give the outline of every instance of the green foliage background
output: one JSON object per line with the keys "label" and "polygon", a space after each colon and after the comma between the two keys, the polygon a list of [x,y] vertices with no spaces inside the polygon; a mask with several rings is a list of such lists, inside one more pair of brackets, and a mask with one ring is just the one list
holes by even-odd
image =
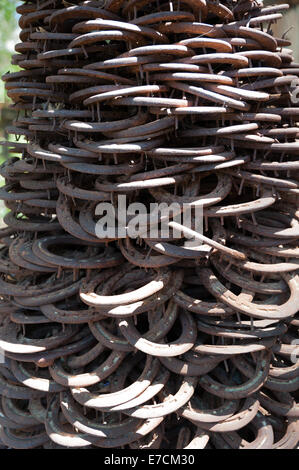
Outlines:
{"label": "green foliage background", "polygon": [[[9,70],[13,71],[17,70],[17,67],[11,65],[11,57],[12,51],[8,47],[8,42],[16,37],[16,30],[18,26],[18,20],[17,15],[15,10],[17,5],[21,3],[16,0],[0,0],[0,66],[0,72],[1,76]],[[1,102],[7,101],[7,98],[4,92],[4,85],[1,80],[0,91]]]}

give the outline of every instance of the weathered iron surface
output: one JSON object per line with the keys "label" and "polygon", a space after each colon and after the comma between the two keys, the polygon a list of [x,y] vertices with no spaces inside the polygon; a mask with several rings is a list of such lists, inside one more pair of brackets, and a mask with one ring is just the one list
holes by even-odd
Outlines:
{"label": "weathered iron surface", "polygon": [[[0,347],[5,353],[5,361],[0,367],[0,448],[125,447],[136,449],[267,448],[295,448],[299,442],[298,363],[299,250],[297,244],[299,232],[298,194],[299,108],[292,99],[299,72],[286,38],[273,37],[272,25],[281,18],[287,5],[268,7],[252,1],[183,0],[170,2],[130,0],[86,1],[72,0],[72,6],[61,0],[30,0],[19,6],[21,34],[11,63],[19,65],[22,71],[4,74],[3,81],[17,115],[7,132],[27,141],[2,143],[13,156],[0,166],[0,174],[5,180],[0,196],[10,210],[4,220],[7,227],[0,230]],[[119,194],[126,194],[130,201],[178,203],[179,208],[203,206],[204,234],[171,221],[171,229],[182,228],[181,238],[148,237],[99,239],[96,234],[95,206],[100,202],[116,202]],[[202,244],[187,248],[183,242],[190,234]]]}

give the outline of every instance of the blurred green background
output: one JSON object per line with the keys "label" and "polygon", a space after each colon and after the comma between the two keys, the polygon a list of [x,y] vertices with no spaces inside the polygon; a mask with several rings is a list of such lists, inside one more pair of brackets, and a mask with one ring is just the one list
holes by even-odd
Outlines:
{"label": "blurred green background", "polygon": [[[11,56],[14,52],[14,46],[16,42],[19,42],[19,37],[18,18],[15,10],[17,5],[21,3],[16,0],[0,0],[0,22],[1,26],[0,31],[0,74],[1,76],[8,71],[17,71],[19,67],[11,65]],[[1,79],[0,84],[0,107],[1,111],[0,132],[0,140],[2,140],[5,135],[5,126],[7,126],[13,117],[12,113],[9,108],[9,100],[5,92],[4,84]],[[2,162],[7,156],[4,148],[0,147],[0,162]]]}
{"label": "blurred green background", "polygon": [[[16,12],[16,6],[22,3],[21,0],[0,0],[0,76],[9,71],[12,72],[19,70],[17,66],[11,65],[11,55],[15,53],[14,49],[14,45],[20,41],[19,36],[18,15]],[[283,18],[278,23],[273,25],[273,33],[278,36],[283,34],[288,30],[286,37],[292,41],[292,48],[295,61],[299,62],[299,35],[298,31],[299,17],[299,0],[290,0],[287,2],[283,0],[264,0],[264,6],[279,3],[289,3],[290,7],[289,11],[285,13]],[[7,139],[11,141],[15,140],[15,136],[6,134],[5,129],[11,122],[14,118],[15,114],[9,106],[10,102],[5,92],[4,84],[0,79],[0,141]],[[8,157],[8,153],[5,147],[0,146],[0,164]],[[7,210],[0,200],[0,227],[3,217]],[[0,175],[0,187],[4,182]]]}
{"label": "blurred green background", "polygon": [[[19,40],[18,16],[16,13],[16,6],[21,3],[16,0],[0,0],[0,76],[9,71],[13,72],[18,70],[18,67],[11,65],[11,55],[14,54],[14,46]],[[9,137],[10,140],[15,140],[14,136],[8,136],[5,132],[5,127],[9,125],[14,117],[14,112],[9,107],[10,102],[5,92],[4,83],[0,79],[0,141],[1,141]],[[0,201],[0,226],[3,226],[3,218],[8,210],[2,201]],[[0,164],[8,157],[8,153],[5,147],[0,146]],[[0,176],[0,187],[4,184],[4,179]]]}

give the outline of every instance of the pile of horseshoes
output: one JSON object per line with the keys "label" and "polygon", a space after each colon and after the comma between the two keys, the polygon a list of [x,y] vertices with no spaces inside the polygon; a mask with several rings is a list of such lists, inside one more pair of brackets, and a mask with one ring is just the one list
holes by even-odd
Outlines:
{"label": "pile of horseshoes", "polygon": [[[129,448],[138,449],[297,448],[299,437],[298,257],[299,213],[297,206],[299,191],[299,108],[296,104],[299,69],[286,38],[274,37],[273,28],[289,5],[268,6],[249,0],[85,0],[30,0],[18,7],[21,40],[12,59],[21,71],[3,75],[8,96],[12,99],[17,118],[6,131],[18,139],[2,143],[13,154],[0,168],[5,184],[0,190],[0,196],[9,210],[4,219],[6,227],[0,230],[0,348],[4,352],[0,367],[0,445],[9,448]],[[203,208],[203,234],[172,220],[170,237],[97,238],[95,208],[101,201],[117,205],[118,195],[126,195],[130,202],[177,204]],[[184,243],[189,235],[200,243],[192,248]],[[181,228],[181,239],[171,235],[174,228]]]}

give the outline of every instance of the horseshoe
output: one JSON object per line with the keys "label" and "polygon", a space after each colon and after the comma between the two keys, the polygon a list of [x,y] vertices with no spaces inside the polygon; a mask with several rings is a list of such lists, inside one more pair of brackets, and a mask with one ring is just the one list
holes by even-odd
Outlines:
{"label": "horseshoe", "polygon": [[264,384],[267,379],[268,372],[270,363],[270,355],[268,351],[263,351],[260,355],[256,366],[256,370],[250,378],[245,384],[232,386],[233,385],[225,385],[221,384],[213,379],[208,375],[206,375],[199,377],[199,384],[207,391],[214,395],[222,397],[228,399],[235,398],[245,398],[252,394],[261,388]]}
{"label": "horseshoe", "polygon": [[153,380],[158,371],[159,361],[148,356],[142,373],[136,382],[129,386],[121,390],[108,394],[98,394],[90,392],[84,388],[75,388],[71,386],[71,393],[75,400],[82,405],[96,409],[104,410],[112,406],[116,406],[129,401],[135,398],[147,389]]}
{"label": "horseshoe", "polygon": [[146,338],[142,337],[130,319],[118,321],[118,325],[123,335],[128,341],[135,348],[153,356],[164,357],[174,357],[183,354],[193,347],[196,337],[196,331],[194,322],[190,314],[186,312],[182,312],[179,317],[182,327],[182,331],[181,336],[172,343],[162,344],[150,341]]}

